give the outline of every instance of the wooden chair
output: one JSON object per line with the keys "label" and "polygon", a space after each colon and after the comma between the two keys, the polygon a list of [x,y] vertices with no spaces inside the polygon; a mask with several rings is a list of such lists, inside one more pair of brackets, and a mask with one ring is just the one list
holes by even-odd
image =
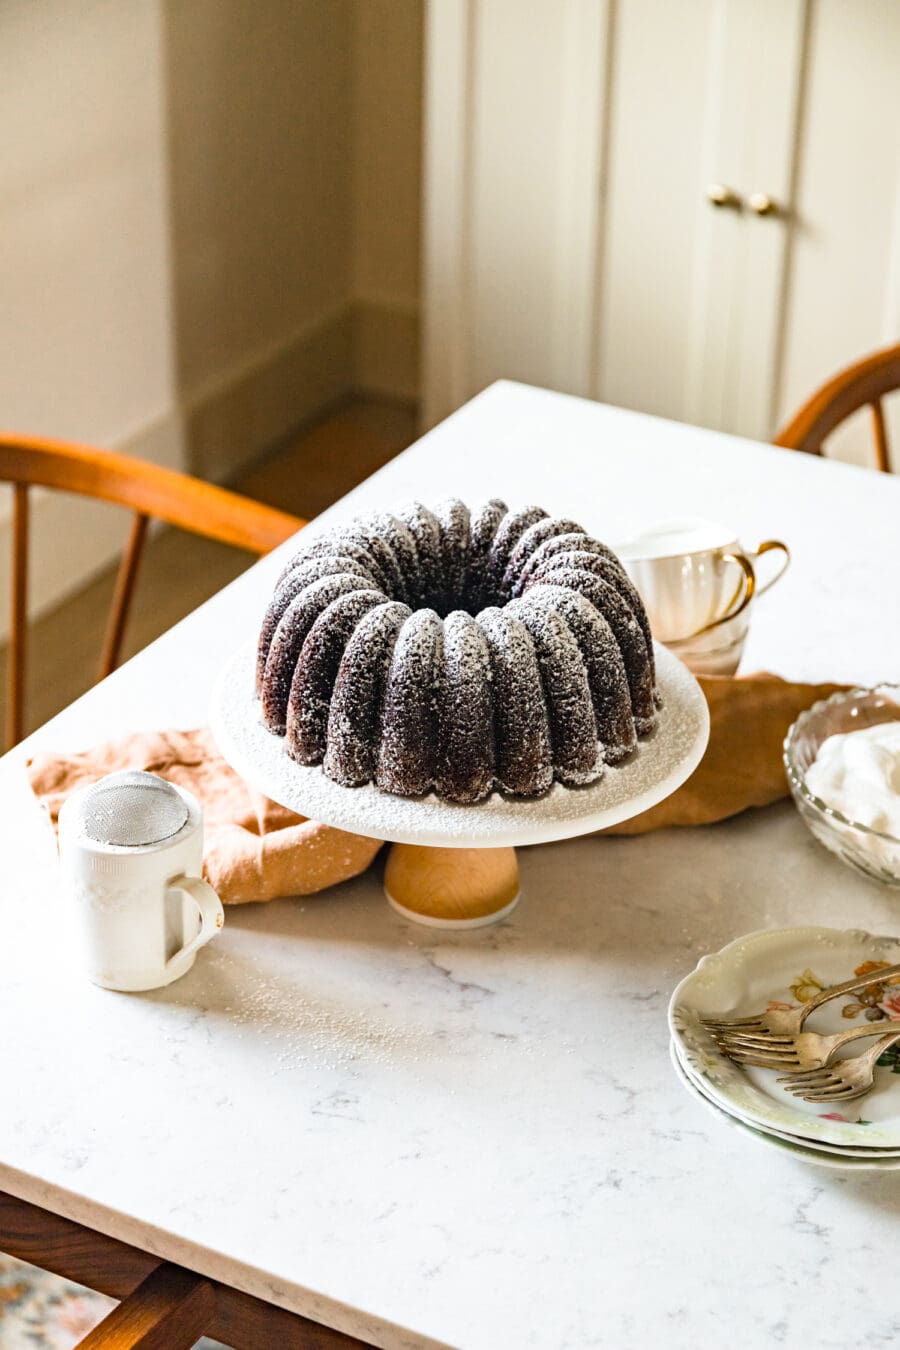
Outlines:
{"label": "wooden chair", "polygon": [[256,1350],[277,1345],[278,1350],[374,1350],[369,1344],[174,1264],[160,1262],[160,1258],[0,1191],[0,1245],[10,1255],[122,1301],[78,1345],[78,1350],[189,1350],[201,1335],[210,1335],[236,1350]]}
{"label": "wooden chair", "polygon": [[39,486],[79,494],[132,509],[135,515],[120,565],[100,667],[101,679],[117,666],[149,520],[153,517],[193,533],[263,556],[307,523],[300,518],[181,473],[117,453],[64,442],[0,433],[0,481],[14,484],[12,596],[7,686],[6,731],[7,748],[22,738],[24,726],[24,693],[27,635],[27,595],[29,515],[29,486]]}
{"label": "wooden chair", "polygon": [[871,409],[877,468],[890,473],[890,456],[882,400],[888,394],[900,388],[900,344],[884,349],[844,369],[818,389],[774,439],[775,445],[821,455],[824,440],[849,416],[867,404]]}

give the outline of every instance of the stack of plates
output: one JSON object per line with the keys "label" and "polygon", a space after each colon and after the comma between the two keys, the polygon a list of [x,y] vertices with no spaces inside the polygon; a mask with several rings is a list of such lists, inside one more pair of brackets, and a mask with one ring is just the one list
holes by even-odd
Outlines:
{"label": "stack of plates", "polygon": [[[781,1071],[739,1065],[724,1056],[701,1023],[701,1015],[748,1016],[765,1009],[770,1002],[795,1006],[825,988],[852,978],[865,963],[900,964],[900,939],[874,936],[861,931],[810,927],[752,933],[705,958],[674,992],[669,1009],[672,1063],[683,1086],[725,1123],[759,1142],[787,1151],[810,1163],[844,1169],[900,1169],[900,1042],[889,1050],[890,1065],[876,1068],[875,1087],[864,1097],[834,1104],[811,1104],[788,1094],[776,1080]],[[900,984],[837,998],[814,1013],[803,1029],[827,1034],[858,1026],[875,1007],[891,1018],[900,1018]]]}

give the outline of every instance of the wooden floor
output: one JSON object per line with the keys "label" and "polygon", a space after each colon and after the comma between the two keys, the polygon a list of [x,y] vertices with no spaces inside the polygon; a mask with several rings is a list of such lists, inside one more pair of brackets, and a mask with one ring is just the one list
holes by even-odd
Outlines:
{"label": "wooden floor", "polygon": [[[231,484],[237,490],[306,518],[312,518],[395,455],[416,437],[415,412],[408,406],[357,399],[276,447],[260,464]],[[94,684],[113,589],[114,569],[109,570],[55,611],[36,622],[31,631],[26,711],[28,730],[36,728]],[[123,659],[134,654],[242,572],[254,559],[234,549],[173,530],[165,530],[147,543]],[[5,649],[0,649],[0,688],[5,688]],[[123,512],[123,543],[130,517]]]}

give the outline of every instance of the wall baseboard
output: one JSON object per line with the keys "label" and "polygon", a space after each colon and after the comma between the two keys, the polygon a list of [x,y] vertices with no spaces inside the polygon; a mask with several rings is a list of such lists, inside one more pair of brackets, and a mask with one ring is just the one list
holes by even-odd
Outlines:
{"label": "wall baseboard", "polygon": [[[112,448],[221,483],[256,461],[295,428],[311,420],[344,397],[359,392],[411,401],[418,397],[418,318],[415,309],[377,301],[359,301],[345,305],[197,393],[184,409],[159,418]],[[119,559],[129,529],[130,513],[86,499],[35,489],[31,495],[31,572],[29,582],[29,613],[35,619],[60,604]],[[11,545],[11,493],[4,492],[0,505],[0,643],[8,637]]]}
{"label": "wall baseboard", "polygon": [[419,316],[417,307],[371,299],[360,299],[353,304],[352,311],[354,343],[353,359],[354,387],[359,392],[413,402],[419,399]]}
{"label": "wall baseboard", "polygon": [[353,317],[351,305],[342,306],[228,375],[189,400],[185,414],[187,471],[216,482],[227,481],[292,431],[349,392],[353,386]]}

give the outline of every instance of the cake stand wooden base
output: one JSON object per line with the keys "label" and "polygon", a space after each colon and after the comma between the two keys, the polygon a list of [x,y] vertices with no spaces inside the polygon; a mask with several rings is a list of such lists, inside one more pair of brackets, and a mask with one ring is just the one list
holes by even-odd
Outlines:
{"label": "cake stand wooden base", "polygon": [[406,918],[430,927],[449,929],[477,928],[498,922],[513,910],[519,898],[519,875],[515,851],[513,847],[466,849],[396,843],[391,846],[385,871],[384,890],[390,905]]}

